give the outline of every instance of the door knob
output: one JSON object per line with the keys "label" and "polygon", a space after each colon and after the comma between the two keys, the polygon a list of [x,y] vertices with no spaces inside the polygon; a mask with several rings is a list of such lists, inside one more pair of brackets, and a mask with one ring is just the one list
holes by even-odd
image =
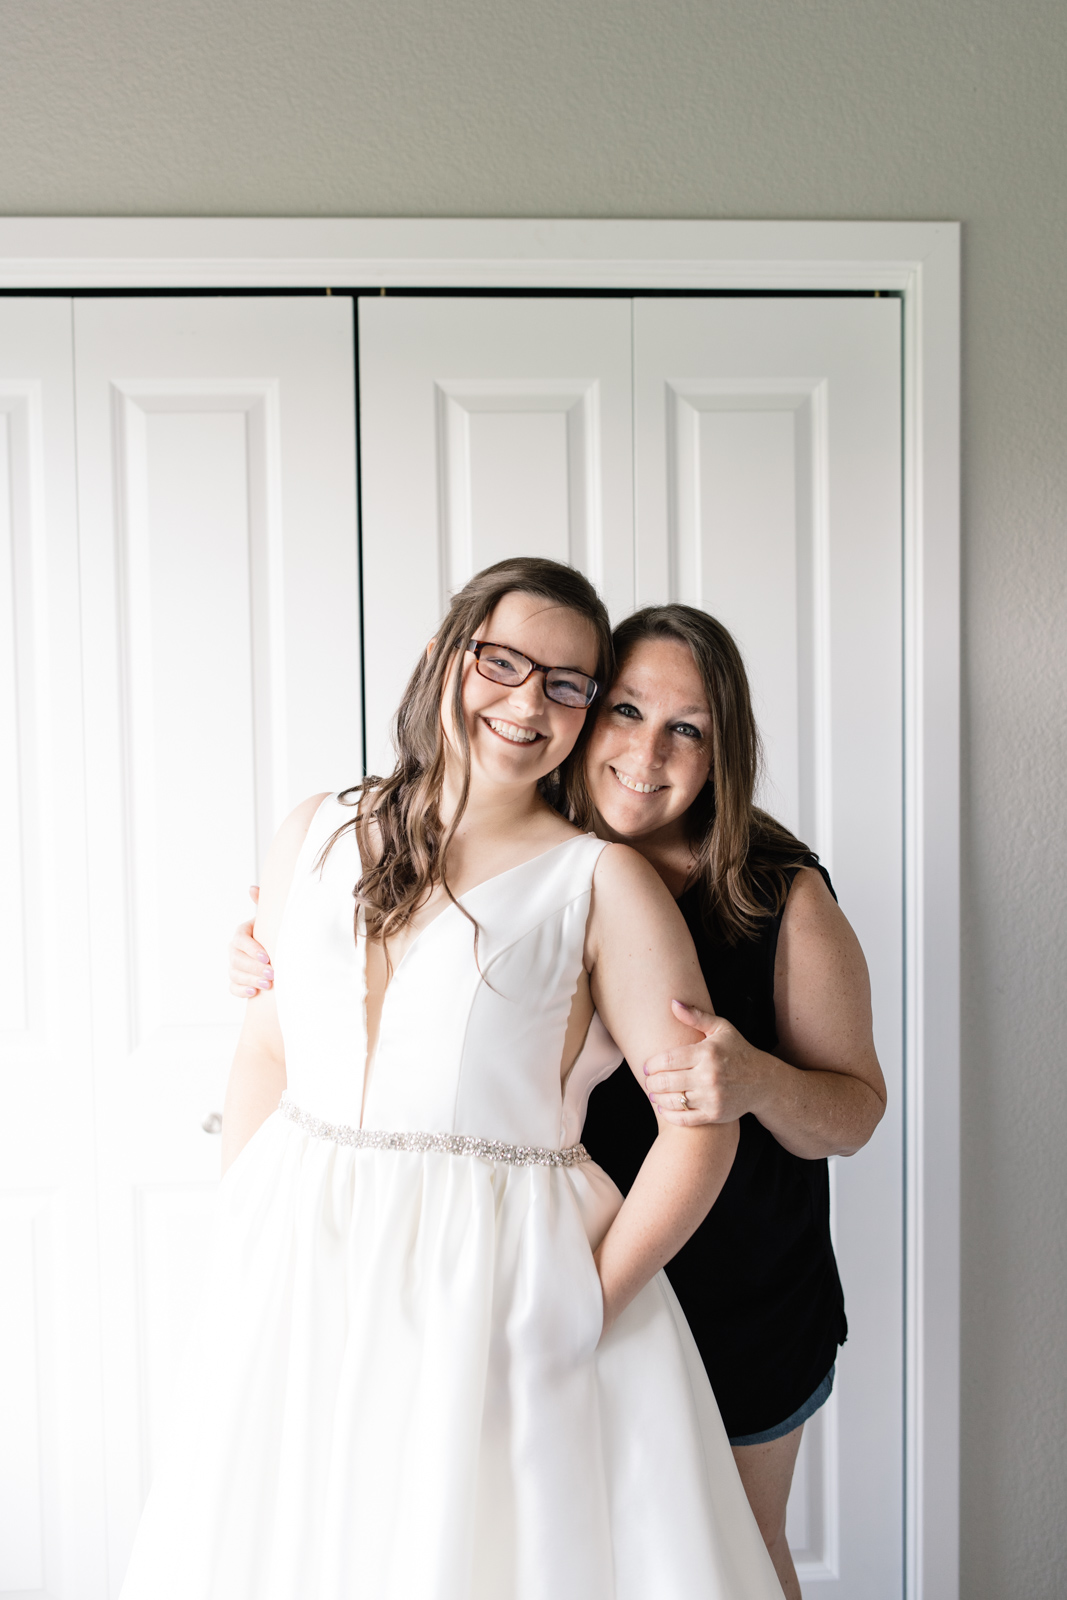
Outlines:
{"label": "door knob", "polygon": [[222,1127],[222,1115],[218,1112],[212,1112],[202,1120],[201,1126],[204,1132],[213,1135],[217,1135],[221,1133]]}

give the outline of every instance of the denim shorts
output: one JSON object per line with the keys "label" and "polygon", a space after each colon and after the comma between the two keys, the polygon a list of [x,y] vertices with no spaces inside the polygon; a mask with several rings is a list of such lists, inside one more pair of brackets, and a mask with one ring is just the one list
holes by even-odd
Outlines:
{"label": "denim shorts", "polygon": [[780,1423],[760,1432],[729,1438],[730,1446],[746,1446],[766,1443],[785,1436],[804,1424],[827,1400],[832,1390],[836,1367],[836,1363],[810,1397],[791,1415]]}

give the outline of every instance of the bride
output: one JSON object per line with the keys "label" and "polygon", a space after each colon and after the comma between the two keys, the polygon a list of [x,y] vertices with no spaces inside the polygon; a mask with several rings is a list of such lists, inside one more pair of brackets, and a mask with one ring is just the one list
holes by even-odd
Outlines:
{"label": "bride", "polygon": [[580,756],[588,706],[613,673],[605,608],[579,573],[547,561],[511,560],[481,572],[458,595],[408,686],[397,716],[398,765],[391,778],[303,802],[283,824],[268,855],[255,934],[275,955],[275,989],[248,1008],[224,1106],[223,1161],[213,1252],[180,1383],[175,1426],[138,1533],[121,1600],[780,1600],[780,1588],[743,1491],[693,1338],[661,1271],[708,1212],[732,1164],[738,1125],[679,1126],[664,1122],[626,1201],[577,1141],[590,1085],[603,1075],[606,1040],[593,1008],[633,1064],[696,1037],[671,1012],[673,998],[709,1010],[707,991],[682,917],[659,877],[638,854],[573,827],[549,801],[585,818]]}

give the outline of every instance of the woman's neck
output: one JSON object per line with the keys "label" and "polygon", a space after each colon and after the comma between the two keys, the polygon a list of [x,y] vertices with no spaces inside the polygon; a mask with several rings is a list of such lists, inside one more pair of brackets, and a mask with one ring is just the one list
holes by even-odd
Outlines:
{"label": "woman's neck", "polygon": [[[480,783],[473,774],[470,788],[457,831],[457,837],[474,835],[486,840],[505,835],[513,836],[529,824],[540,819],[550,810],[535,785],[529,784],[514,788]],[[450,826],[458,810],[462,788],[461,776],[446,770],[440,801],[440,817],[446,829]]]}

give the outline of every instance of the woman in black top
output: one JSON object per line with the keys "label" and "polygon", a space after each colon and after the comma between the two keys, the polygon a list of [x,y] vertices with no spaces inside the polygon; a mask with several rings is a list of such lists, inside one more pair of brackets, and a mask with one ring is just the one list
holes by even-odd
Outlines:
{"label": "woman in black top", "polygon": [[[748,1495],[788,1600],[801,1598],[785,1535],[786,1506],[803,1423],[829,1395],[836,1351],[846,1334],[843,1298],[830,1240],[827,1155],[853,1153],[867,1141],[884,1111],[885,1087],[872,1043],[868,977],[861,950],[816,859],[796,838],[752,804],[760,751],[744,668],[730,633],[704,612],[673,604],[637,612],[615,631],[619,667],[587,746],[583,777],[598,834],[639,849],[675,894],[692,934],[716,1015],[676,1006],[696,1042],[646,1064],[648,1100],[629,1071],[619,1070],[592,1093],[582,1139],[593,1157],[627,1191],[656,1136],[655,1114],[686,1123],[740,1121],[740,1141],[731,1173],[711,1213],[667,1269],[704,1360]],[[245,924],[232,946],[231,989],[242,997],[272,984],[270,965]]]}

